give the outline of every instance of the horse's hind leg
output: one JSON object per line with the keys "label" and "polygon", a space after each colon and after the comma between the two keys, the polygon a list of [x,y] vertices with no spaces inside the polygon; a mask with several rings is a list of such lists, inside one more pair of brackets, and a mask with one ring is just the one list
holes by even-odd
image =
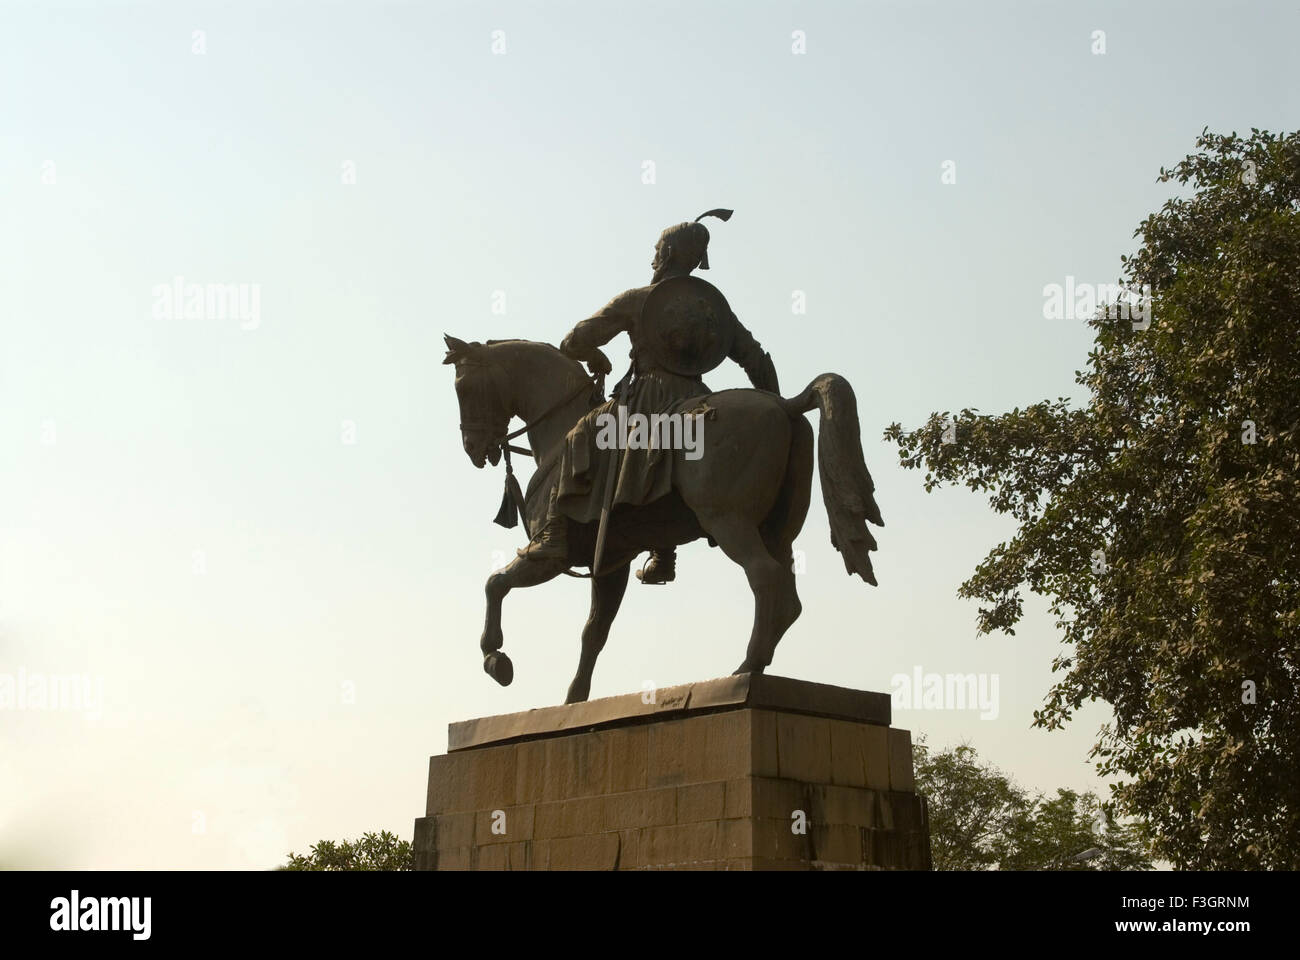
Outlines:
{"label": "horse's hind leg", "polygon": [[625,564],[598,577],[593,577],[591,587],[591,603],[589,617],[582,633],[582,648],[577,672],[568,690],[565,703],[581,702],[588,699],[593,670],[597,659],[607,640],[610,628],[622,602],[629,576],[630,564]]}
{"label": "horse's hind leg", "polygon": [[758,527],[738,517],[720,516],[700,517],[701,525],[717,542],[729,558],[743,567],[755,599],[753,625],[745,659],[734,673],[761,673],[771,662],[777,643],[799,614],[799,603],[794,591],[794,576],[792,570],[775,559],[766,547]]}
{"label": "horse's hind leg", "polygon": [[514,588],[534,586],[549,581],[568,567],[566,561],[561,558],[547,560],[516,558],[506,566],[490,575],[485,588],[487,603],[485,625],[480,644],[484,657],[484,670],[503,686],[509,685],[513,678],[513,665],[509,657],[499,650],[503,644],[501,621],[502,604],[506,595]]}
{"label": "horse's hind leg", "polygon": [[785,476],[778,502],[760,528],[761,536],[768,551],[784,570],[782,592],[786,601],[785,615],[788,619],[785,629],[794,623],[803,611],[797,593],[793,551],[793,542],[803,527],[810,501],[813,461],[813,437],[811,427],[801,416],[793,421],[790,453]]}

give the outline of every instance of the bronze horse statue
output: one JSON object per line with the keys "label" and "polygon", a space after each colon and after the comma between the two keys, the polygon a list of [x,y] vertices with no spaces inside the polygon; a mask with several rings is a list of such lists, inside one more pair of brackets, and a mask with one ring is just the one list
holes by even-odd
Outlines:
{"label": "bronze horse statue", "polygon": [[[833,546],[842,554],[847,572],[876,585],[869,552],[878,547],[865,521],[883,526],[861,447],[855,395],[845,378],[829,373],[816,377],[801,394],[789,399],[757,389],[735,389],[707,394],[709,436],[696,460],[675,449],[672,492],[646,505],[618,507],[610,516],[601,567],[591,573],[591,601],[577,670],[564,702],[587,700],[593,671],[623,597],[633,559],[653,546],[687,543],[705,537],[743,568],[755,599],[753,625],[745,657],[735,673],[760,673],[771,663],[777,643],[801,613],[793,569],[792,544],[805,522],[812,484],[813,432],[803,413],[820,411],[819,470]],[[530,534],[543,522],[550,492],[557,480],[559,456],[569,429],[604,399],[580,363],[548,344],[520,339],[471,343],[445,336],[448,351],[444,363],[455,365],[463,448],[476,468],[497,463],[507,443],[511,418],[522,418],[537,467],[523,498],[523,515]],[[486,583],[487,615],[481,642],[485,671],[502,685],[511,683],[514,667],[502,648],[501,607],[510,590],[546,582],[573,566],[591,566],[595,554],[596,523],[572,524],[566,559],[552,565],[520,557],[490,575]]]}

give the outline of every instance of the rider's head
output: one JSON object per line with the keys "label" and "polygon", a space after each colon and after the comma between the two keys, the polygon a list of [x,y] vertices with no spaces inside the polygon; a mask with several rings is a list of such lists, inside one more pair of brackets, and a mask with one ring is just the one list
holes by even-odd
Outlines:
{"label": "rider's head", "polygon": [[684,222],[668,228],[663,231],[655,247],[655,255],[651,265],[654,272],[653,282],[675,275],[686,275],[695,269],[709,269],[707,250],[710,236],[708,230],[699,220],[706,216],[715,216],[725,221],[730,218],[732,210],[711,210],[697,218],[695,222]]}

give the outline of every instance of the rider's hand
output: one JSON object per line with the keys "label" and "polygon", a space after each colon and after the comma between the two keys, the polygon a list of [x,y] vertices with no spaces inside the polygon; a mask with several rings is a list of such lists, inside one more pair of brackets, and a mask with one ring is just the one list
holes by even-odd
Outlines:
{"label": "rider's hand", "polygon": [[587,362],[589,368],[594,375],[603,375],[608,374],[612,371],[612,366],[607,356],[600,349],[594,349]]}

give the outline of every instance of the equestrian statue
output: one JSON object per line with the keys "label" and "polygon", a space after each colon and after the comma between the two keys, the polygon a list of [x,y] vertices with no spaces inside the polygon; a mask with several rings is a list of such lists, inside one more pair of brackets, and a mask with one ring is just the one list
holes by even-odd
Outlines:
{"label": "equestrian statue", "polygon": [[[649,559],[636,576],[646,585],[666,585],[676,579],[676,546],[704,538],[743,568],[755,601],[747,654],[735,673],[760,673],[771,663],[777,643],[802,612],[795,585],[792,545],[806,518],[812,486],[813,430],[803,414],[819,410],[818,466],[832,542],[850,573],[876,585],[870,554],[878,546],[866,523],[883,526],[860,441],[855,395],[844,377],[822,373],[794,398],[782,398],[772,358],[737,318],[718,289],[692,272],[709,269],[706,215],[728,221],[733,211],[718,209],[664,230],[656,244],[650,285],[625,291],[571,330],[559,346],[524,340],[468,342],[446,335],[446,364],[454,364],[463,450],[477,468],[506,459],[506,490],[496,522],[512,528],[520,517],[530,540],[513,561],[487,578],[487,619],[481,641],[485,671],[503,686],[513,681],[513,664],[502,650],[501,604],[511,589],[542,584],[562,574],[591,577],[591,599],[577,671],[564,702],[587,700],[594,666],[623,598],[634,559],[648,551]],[[622,332],[631,340],[631,366],[606,400],[603,382],[612,365],[600,348]],[[754,388],[711,392],[701,378],[730,358],[744,370]],[[511,452],[533,456],[537,466],[525,490],[521,490],[511,467]],[[511,433],[510,422],[517,416],[525,425]],[[526,434],[527,448],[509,442]]]}

